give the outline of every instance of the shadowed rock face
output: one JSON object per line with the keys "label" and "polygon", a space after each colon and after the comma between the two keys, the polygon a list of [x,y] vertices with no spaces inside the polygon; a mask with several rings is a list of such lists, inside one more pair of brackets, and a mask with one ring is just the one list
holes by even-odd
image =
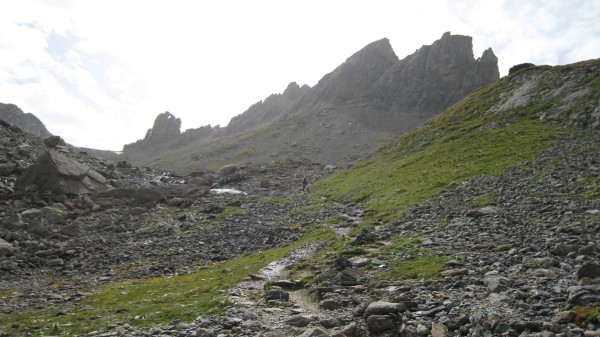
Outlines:
{"label": "shadowed rock face", "polygon": [[180,129],[181,125],[181,120],[177,118],[167,111],[161,114],[159,114],[155,120],[153,127],[147,131],[144,141],[154,142],[159,143],[167,141],[173,137],[181,135]]}
{"label": "shadowed rock face", "polygon": [[497,64],[498,60],[491,49],[487,49],[479,59],[474,59],[472,48],[472,37],[457,35],[445,33],[440,40],[435,41],[431,46],[424,46],[411,55],[396,63],[391,67],[370,87],[365,95],[358,100],[363,103],[376,100],[378,109],[385,111],[401,111],[429,117],[450,106],[476,89],[499,78],[499,73]]}
{"label": "shadowed rock face", "polygon": [[52,135],[46,128],[42,122],[34,115],[30,113],[25,113],[19,108],[13,104],[8,104],[0,103],[0,118],[18,127],[24,131],[34,135],[41,138],[46,138],[52,136]]}

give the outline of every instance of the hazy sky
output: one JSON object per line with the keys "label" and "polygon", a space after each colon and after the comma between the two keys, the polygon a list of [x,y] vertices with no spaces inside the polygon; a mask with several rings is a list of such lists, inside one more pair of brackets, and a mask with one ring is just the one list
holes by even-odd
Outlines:
{"label": "hazy sky", "polygon": [[490,46],[498,57],[501,76],[506,75],[512,65],[525,62],[554,65],[571,63],[600,57],[600,0],[550,1],[483,1],[315,0],[292,1],[280,0],[266,1],[120,0],[0,0],[0,102],[17,104],[21,108],[38,116],[52,133],[59,135],[73,145],[120,151],[122,145],[142,138],[158,114],[167,111],[182,119],[182,130],[210,124],[226,126],[231,118],[272,93],[281,93],[290,81],[313,86],[322,77],[368,43],[387,37],[400,59],[440,38],[444,32],[473,36],[475,58]]}

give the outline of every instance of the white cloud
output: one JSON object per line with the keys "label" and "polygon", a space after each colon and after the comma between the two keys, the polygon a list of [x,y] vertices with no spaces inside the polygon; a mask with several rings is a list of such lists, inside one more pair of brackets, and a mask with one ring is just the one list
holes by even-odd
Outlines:
{"label": "white cloud", "polygon": [[407,1],[376,0],[368,3],[354,0],[286,2],[278,1],[234,1],[222,2],[138,0],[120,1],[41,1],[0,2],[0,102],[15,103],[27,112],[33,112],[54,132],[75,145],[116,149],[143,136],[158,113],[168,110],[182,119],[184,129],[209,124],[227,125],[230,118],[272,93],[282,91],[290,81],[312,85],[364,45],[387,36],[400,59],[437,39],[446,31],[473,36],[475,57],[491,46],[498,57],[502,75],[516,63],[560,64],[598,57],[600,53],[600,25],[596,22],[600,14],[600,3],[596,1],[454,1]]}

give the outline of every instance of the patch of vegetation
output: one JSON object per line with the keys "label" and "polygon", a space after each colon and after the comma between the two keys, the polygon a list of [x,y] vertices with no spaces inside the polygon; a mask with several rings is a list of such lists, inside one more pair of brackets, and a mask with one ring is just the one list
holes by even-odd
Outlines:
{"label": "patch of vegetation", "polygon": [[422,244],[421,246],[422,238],[420,237],[412,237],[408,238],[399,236],[391,243],[385,246],[383,251],[383,255],[389,257],[402,253],[419,254],[422,250]]}
{"label": "patch of vegetation", "polygon": [[591,323],[600,323],[600,307],[593,307],[586,310],[584,316],[587,321]]}
{"label": "patch of vegetation", "polygon": [[203,268],[189,274],[164,277],[151,277],[121,281],[86,289],[93,294],[85,298],[75,306],[52,306],[7,314],[0,316],[0,327],[5,330],[0,332],[10,335],[18,335],[25,334],[33,336],[52,334],[68,336],[102,330],[113,324],[123,323],[138,327],[144,327],[169,323],[176,319],[189,322],[199,316],[222,312],[228,304],[222,294],[230,287],[243,280],[247,275],[256,273],[270,262],[282,258],[292,250],[309,243],[330,240],[336,237],[329,229],[315,225],[304,228],[301,239],[288,245],[239,257],[239,258]]}
{"label": "patch of vegetation", "polygon": [[479,208],[487,206],[489,206],[492,200],[493,200],[494,194],[493,192],[489,192],[487,193],[479,196],[470,201],[468,205],[471,208]]}
{"label": "patch of vegetation", "polygon": [[[440,136],[426,147],[414,152],[402,155],[386,153],[390,150],[385,148],[372,158],[359,163],[351,169],[335,173],[314,184],[314,192],[342,202],[363,202],[368,212],[384,219],[401,216],[411,205],[421,203],[438,194],[453,183],[459,183],[477,175],[496,175],[501,173],[507,168],[523,161],[531,159],[542,151],[559,133],[558,128],[535,120],[524,120],[498,128],[484,128],[484,120],[476,119],[464,123],[457,129]],[[403,137],[396,147],[406,147],[401,143],[412,144],[419,135],[419,131]]]}
{"label": "patch of vegetation", "polygon": [[576,322],[581,326],[587,326],[588,323],[596,324],[600,323],[600,306],[583,306],[575,308],[576,318]]}
{"label": "patch of vegetation", "polygon": [[[403,237],[399,236],[392,242],[385,246],[381,254],[390,264],[389,269],[378,274],[378,277],[382,279],[439,279],[439,273],[445,269],[445,264],[450,258],[448,257],[434,256],[431,251],[422,246],[422,237]],[[408,260],[403,260],[404,256],[413,256]]]}
{"label": "patch of vegetation", "polygon": [[445,269],[445,263],[451,259],[448,257],[436,256],[432,256],[428,254],[424,254],[414,259],[393,264],[390,269],[380,273],[378,276],[383,279],[391,279],[395,280],[400,279],[440,279],[439,273]]}

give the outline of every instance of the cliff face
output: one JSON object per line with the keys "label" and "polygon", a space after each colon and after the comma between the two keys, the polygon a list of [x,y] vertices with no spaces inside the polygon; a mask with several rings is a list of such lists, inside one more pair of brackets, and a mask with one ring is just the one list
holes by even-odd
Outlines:
{"label": "cliff face", "polygon": [[476,89],[499,78],[499,74],[496,57],[491,49],[486,50],[480,59],[475,60],[473,54],[471,37],[445,33],[440,40],[435,41],[431,46],[424,46],[391,67],[370,87],[364,96],[358,100],[363,103],[372,101],[377,97],[377,109],[385,111],[400,111],[429,117],[445,109]]}
{"label": "cliff face", "polygon": [[43,123],[34,115],[30,113],[25,113],[14,104],[8,104],[0,103],[0,118],[18,127],[22,130],[43,139],[53,135],[48,131]]}

